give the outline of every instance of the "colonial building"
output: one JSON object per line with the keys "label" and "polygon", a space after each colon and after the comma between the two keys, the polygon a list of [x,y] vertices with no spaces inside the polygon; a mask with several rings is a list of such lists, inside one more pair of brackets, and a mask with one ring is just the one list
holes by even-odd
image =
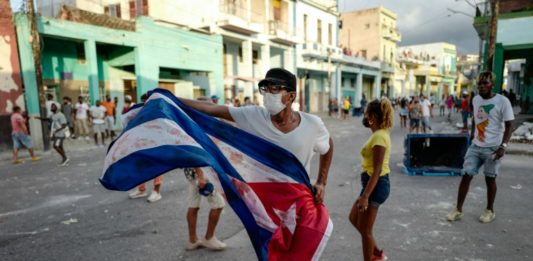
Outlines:
{"label": "colonial building", "polygon": [[[340,45],[344,48],[345,52],[361,58],[373,61],[378,61],[380,65],[380,69],[378,74],[369,74],[363,75],[363,93],[368,98],[376,98],[382,96],[394,97],[400,94],[395,88],[395,81],[396,53],[397,43],[401,41],[401,35],[396,25],[396,14],[382,6],[374,8],[341,13],[342,27],[340,34]],[[399,82],[398,87],[403,83]]]}
{"label": "colonial building", "polygon": [[455,87],[456,78],[457,78],[456,72],[457,54],[455,45],[447,43],[441,42],[439,43],[433,43],[398,47],[398,62],[407,70],[406,85],[408,86],[406,95],[417,95],[422,94],[428,96],[435,95],[437,103],[440,97],[455,93],[458,91]]}

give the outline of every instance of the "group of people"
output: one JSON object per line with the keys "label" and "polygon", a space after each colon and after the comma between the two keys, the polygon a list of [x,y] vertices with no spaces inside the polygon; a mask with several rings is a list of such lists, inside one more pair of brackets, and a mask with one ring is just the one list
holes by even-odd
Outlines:
{"label": "group of people", "polygon": [[[402,98],[399,102],[400,128],[408,128],[410,133],[432,133],[431,121],[430,118],[433,118],[433,106],[430,100],[425,95],[421,94],[420,96],[412,96],[409,100],[406,98]],[[409,122],[409,127],[407,127],[407,122]]]}
{"label": "group of people", "polygon": [[[252,134],[267,140],[293,153],[309,173],[311,162],[314,152],[320,153],[318,174],[314,187],[316,204],[322,204],[324,200],[329,170],[333,156],[334,145],[327,128],[319,117],[304,112],[292,110],[292,104],[296,98],[296,76],[283,68],[275,68],[268,71],[264,80],[259,82],[259,90],[264,99],[264,107],[254,106],[232,106],[218,105],[215,96],[210,101],[179,98],[185,105],[207,114],[233,123],[238,127]],[[490,222],[495,218],[494,203],[496,192],[496,179],[511,133],[511,123],[514,118],[509,100],[501,95],[492,92],[492,85],[495,79],[494,74],[490,72],[482,72],[477,81],[479,94],[472,99],[475,126],[471,132],[472,143],[466,154],[463,169],[464,174],[459,187],[456,208],[446,216],[449,221],[459,220],[463,214],[463,205],[471,181],[483,164],[487,189],[487,206],[480,217],[480,222]],[[389,198],[391,182],[389,181],[391,144],[390,131],[393,126],[394,109],[392,104],[386,97],[369,102],[364,111],[362,123],[372,133],[360,151],[361,159],[361,191],[353,204],[349,213],[349,221],[361,235],[363,256],[365,261],[386,260],[384,252],[378,245],[373,233],[373,228],[380,206]],[[225,204],[223,197],[214,189],[200,168],[189,168],[184,171],[189,184],[189,197],[187,217],[189,232],[189,238],[186,249],[193,250],[202,247],[218,250],[225,250],[226,244],[215,237],[215,229]],[[400,101],[400,114],[402,121],[402,127],[406,127],[406,116],[410,116],[410,129],[413,131],[420,127],[420,121],[425,131],[432,131],[428,119],[432,117],[431,103],[424,95],[412,97],[411,101],[404,100]],[[202,196],[206,196],[211,208],[206,233],[204,239],[199,239],[196,232],[197,218]],[[53,135],[60,140],[68,126],[69,120],[59,110],[57,105],[51,104]],[[18,127],[14,129],[13,138],[16,145],[30,145],[22,134],[27,133],[20,115],[20,108],[16,108],[11,120]],[[109,124],[113,122],[105,116],[114,116],[114,114],[104,114],[108,111],[105,107],[92,114],[93,124]],[[133,198],[146,197],[145,190],[139,187],[129,195]],[[33,160],[39,159],[29,150]],[[98,100],[96,108],[102,106]],[[127,106],[132,106],[131,98]],[[95,123],[95,119],[103,120]]]}
{"label": "group of people", "polygon": [[[44,125],[50,135],[50,140],[53,148],[61,157],[60,166],[67,166],[70,160],[67,156],[63,144],[65,138],[90,140],[90,131],[89,127],[92,126],[92,132],[94,136],[95,145],[101,147],[106,146],[105,139],[108,138],[111,140],[115,137],[114,127],[116,120],[116,108],[118,101],[116,97],[113,102],[108,94],[104,102],[97,100],[93,106],[89,107],[83,96],[79,96],[77,101],[74,105],[71,98],[67,96],[63,97],[61,104],[54,100],[54,95],[50,94],[46,95],[45,111],[44,116],[38,116],[33,118],[44,121]],[[18,151],[22,148],[27,148],[32,156],[32,160],[37,160],[40,158],[35,156],[33,150],[33,146],[28,126],[28,122],[29,118],[24,114],[19,106],[14,106],[11,118],[11,122],[13,142],[13,163],[18,164],[22,163],[18,156]],[[126,96],[126,104],[132,103],[131,97]]]}

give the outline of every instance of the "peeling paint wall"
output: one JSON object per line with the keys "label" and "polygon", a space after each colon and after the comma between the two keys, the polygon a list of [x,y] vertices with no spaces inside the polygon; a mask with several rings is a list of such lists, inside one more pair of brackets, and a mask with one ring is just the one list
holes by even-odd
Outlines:
{"label": "peeling paint wall", "polygon": [[9,119],[13,106],[18,105],[24,109],[25,105],[24,100],[18,55],[17,50],[17,38],[16,38],[11,9],[9,1],[0,1],[0,32],[0,149],[11,146],[11,136],[10,138],[11,128]]}

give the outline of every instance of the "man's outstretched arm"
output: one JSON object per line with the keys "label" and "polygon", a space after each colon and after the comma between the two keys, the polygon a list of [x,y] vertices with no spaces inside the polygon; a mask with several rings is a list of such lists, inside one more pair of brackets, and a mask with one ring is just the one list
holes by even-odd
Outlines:
{"label": "man's outstretched arm", "polygon": [[179,100],[189,107],[215,117],[231,121],[234,121],[229,111],[229,110],[228,106],[220,105],[205,101],[201,101],[182,98],[177,97]]}

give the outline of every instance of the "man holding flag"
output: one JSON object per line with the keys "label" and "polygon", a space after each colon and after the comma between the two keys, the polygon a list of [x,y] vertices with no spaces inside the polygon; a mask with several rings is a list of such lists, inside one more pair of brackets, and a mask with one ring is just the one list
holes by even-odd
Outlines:
{"label": "man holding flag", "polygon": [[292,110],[292,104],[296,98],[296,76],[283,68],[273,68],[267,72],[265,79],[259,81],[259,89],[264,99],[264,108],[257,106],[231,107],[198,101],[180,98],[185,105],[212,116],[235,122],[238,128],[265,139],[287,150],[295,155],[309,174],[311,161],[314,152],[320,153],[319,171],[317,180],[314,185],[315,199],[318,204],[323,202],[328,173],[333,154],[333,143],[326,128],[319,117],[309,114]]}
{"label": "man holding flag", "polygon": [[[292,110],[291,106],[296,97],[296,77],[285,69],[275,68],[268,71],[264,80],[260,81],[259,88],[264,98],[265,107],[251,106],[233,108],[206,102],[177,98],[165,89],[156,89],[148,93],[149,97],[146,103],[133,108],[125,116],[126,128],[110,147],[107,153],[102,176],[100,181],[107,189],[125,191],[176,168],[201,168],[218,191],[223,191],[227,201],[244,225],[259,260],[318,260],[324,250],[333,228],[328,212],[323,203],[328,174],[333,154],[333,143],[320,117]],[[320,153],[319,173],[316,182],[312,186],[309,178],[310,164],[314,152]],[[236,122],[237,128],[216,118]]]}

